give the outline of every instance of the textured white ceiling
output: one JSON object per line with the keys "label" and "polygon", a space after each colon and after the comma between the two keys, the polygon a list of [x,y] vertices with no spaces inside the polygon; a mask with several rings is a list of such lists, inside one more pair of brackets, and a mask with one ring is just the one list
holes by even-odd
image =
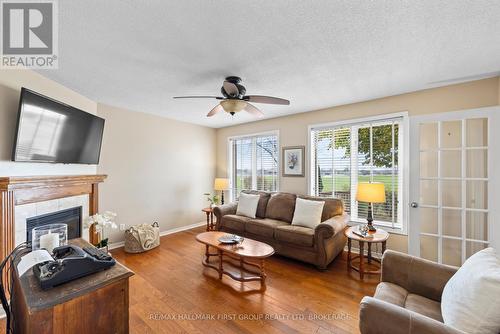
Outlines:
{"label": "textured white ceiling", "polygon": [[242,76],[248,94],[271,95],[291,99],[291,106],[258,105],[269,118],[449,84],[456,78],[470,79],[500,71],[500,1],[425,0],[361,1],[217,0],[138,1],[126,0],[59,0],[60,19],[59,24],[60,47],[59,70],[40,72],[45,75],[99,102],[212,127],[221,127],[256,120],[244,112],[233,117],[223,112],[210,119],[205,114],[218,102],[214,100],[172,100],[175,95],[218,94],[224,77],[228,75]]}

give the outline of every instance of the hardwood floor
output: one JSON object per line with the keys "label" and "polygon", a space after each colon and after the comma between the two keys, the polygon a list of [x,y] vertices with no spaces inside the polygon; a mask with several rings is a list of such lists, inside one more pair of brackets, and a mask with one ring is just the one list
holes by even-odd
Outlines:
{"label": "hardwood floor", "polygon": [[[126,254],[122,248],[111,251],[114,257],[136,273],[130,280],[130,333],[300,333],[358,333],[358,309],[360,300],[366,295],[373,295],[379,276],[365,277],[363,282],[359,281],[357,272],[347,273],[346,253],[332,262],[327,271],[321,272],[312,266],[278,256],[271,257],[266,261],[267,287],[265,292],[251,291],[259,289],[259,282],[253,282],[242,284],[224,276],[220,282],[215,271],[201,265],[205,247],[194,240],[196,235],[205,229],[198,228],[162,237],[160,247],[146,253],[138,254]],[[0,321],[0,329],[3,333],[4,321]]]}
{"label": "hardwood floor", "polygon": [[267,288],[265,292],[256,291],[259,287],[258,281],[242,284],[224,276],[220,282],[215,271],[201,266],[205,247],[195,241],[195,235],[205,230],[202,227],[162,237],[160,247],[147,253],[130,255],[126,253],[122,249],[112,250],[114,257],[136,273],[130,280],[130,328],[132,333],[335,333],[358,333],[358,309],[360,300],[366,295],[372,295],[379,278],[375,276],[365,278],[364,282],[359,282],[357,272],[347,273],[346,253],[335,260],[326,271],[320,272],[315,267],[275,255],[266,261]]}

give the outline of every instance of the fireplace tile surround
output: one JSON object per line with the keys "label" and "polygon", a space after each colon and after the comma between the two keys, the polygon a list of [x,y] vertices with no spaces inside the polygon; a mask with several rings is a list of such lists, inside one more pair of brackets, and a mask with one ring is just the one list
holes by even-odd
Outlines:
{"label": "fireplace tile surround", "polygon": [[[45,201],[26,204],[16,206],[14,211],[15,221],[15,246],[25,241],[26,241],[26,220],[33,217],[55,212],[80,206],[82,207],[82,220],[89,216],[89,195],[78,195]],[[88,241],[88,237],[89,235],[88,230],[81,226],[82,238]]]}
{"label": "fireplace tile surround", "polygon": [[[26,236],[26,218],[60,210],[68,207],[82,206],[82,218],[98,212],[98,185],[106,179],[108,175],[96,174],[88,175],[66,175],[44,176],[14,176],[0,177],[0,259],[4,258],[14,248],[16,244],[25,240]],[[82,236],[88,238],[89,233],[82,229]]]}

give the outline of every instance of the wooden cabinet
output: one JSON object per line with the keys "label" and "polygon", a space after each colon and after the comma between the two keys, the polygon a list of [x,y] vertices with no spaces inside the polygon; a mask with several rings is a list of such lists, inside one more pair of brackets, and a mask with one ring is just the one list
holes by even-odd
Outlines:
{"label": "wooden cabinet", "polygon": [[[16,270],[12,270],[13,290],[11,299],[14,333],[52,333],[56,334],[77,333],[129,333],[129,277],[133,275],[132,271],[117,262],[115,266],[108,269],[67,283],[45,291],[41,290],[39,283],[31,270],[19,278]],[[89,245],[86,241],[79,239],[74,239],[69,242],[81,246]]]}

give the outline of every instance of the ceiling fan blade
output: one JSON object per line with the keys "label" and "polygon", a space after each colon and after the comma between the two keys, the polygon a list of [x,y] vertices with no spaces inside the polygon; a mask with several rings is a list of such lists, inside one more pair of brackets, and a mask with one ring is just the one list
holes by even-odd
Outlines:
{"label": "ceiling fan blade", "polygon": [[250,102],[259,103],[273,104],[284,105],[289,105],[290,101],[285,99],[274,97],[269,96],[253,95],[248,95],[250,96],[245,96],[243,99]]}
{"label": "ceiling fan blade", "polygon": [[223,111],[223,107],[219,104],[213,108],[207,115],[207,117],[211,117],[215,115],[217,113],[221,111]]}
{"label": "ceiling fan blade", "polygon": [[263,112],[251,104],[249,103],[247,103],[247,105],[244,109],[244,110],[253,115],[257,117],[262,117],[264,116]]}
{"label": "ceiling fan blade", "polygon": [[175,96],[172,98],[177,99],[194,98],[211,98],[220,99],[218,100],[224,99],[223,97],[213,96]]}
{"label": "ceiling fan blade", "polygon": [[223,87],[226,93],[231,97],[237,97],[239,94],[239,90],[237,86],[235,84],[228,81],[224,81],[223,83]]}

